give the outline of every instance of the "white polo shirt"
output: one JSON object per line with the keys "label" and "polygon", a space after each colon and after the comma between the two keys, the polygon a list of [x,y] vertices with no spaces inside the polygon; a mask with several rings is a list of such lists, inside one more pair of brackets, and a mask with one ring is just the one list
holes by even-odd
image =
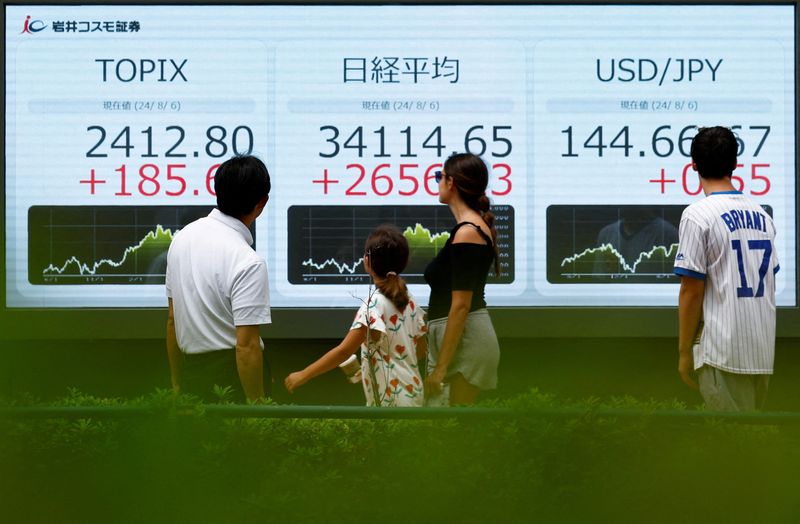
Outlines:
{"label": "white polo shirt", "polygon": [[179,347],[183,353],[194,354],[236,347],[236,326],[266,324],[271,322],[266,261],[252,249],[253,237],[248,228],[239,220],[214,209],[208,216],[190,223],[174,236],[168,252],[166,279],[166,295],[173,300],[176,335]]}

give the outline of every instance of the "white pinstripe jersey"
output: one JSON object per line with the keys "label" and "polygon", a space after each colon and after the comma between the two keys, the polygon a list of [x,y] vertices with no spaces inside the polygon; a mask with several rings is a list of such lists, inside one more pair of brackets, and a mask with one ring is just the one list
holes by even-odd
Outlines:
{"label": "white pinstripe jersey", "polygon": [[679,248],[673,270],[677,275],[705,279],[705,291],[703,305],[704,326],[699,346],[695,346],[694,362],[696,369],[706,364],[728,372],[744,374],[771,374],[773,370],[776,316],[775,299],[775,275],[779,268],[774,242],[776,231],[772,220],[762,207],[737,191],[713,193],[686,208],[682,214],[679,231]]}

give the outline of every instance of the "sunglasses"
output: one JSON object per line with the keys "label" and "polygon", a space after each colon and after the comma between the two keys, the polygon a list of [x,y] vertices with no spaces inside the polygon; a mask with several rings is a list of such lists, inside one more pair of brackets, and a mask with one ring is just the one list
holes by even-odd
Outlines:
{"label": "sunglasses", "polygon": [[434,179],[438,185],[440,182],[443,176],[443,172],[439,170],[438,170],[434,172]]}

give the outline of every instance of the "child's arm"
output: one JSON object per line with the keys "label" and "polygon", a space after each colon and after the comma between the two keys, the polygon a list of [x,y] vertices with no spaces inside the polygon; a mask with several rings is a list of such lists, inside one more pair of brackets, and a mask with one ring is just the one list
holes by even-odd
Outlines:
{"label": "child's arm", "polygon": [[285,386],[290,393],[310,380],[335,368],[358,350],[359,346],[366,340],[367,326],[361,326],[360,328],[350,330],[339,345],[330,350],[324,355],[301,371],[295,372],[287,376],[284,382]]}

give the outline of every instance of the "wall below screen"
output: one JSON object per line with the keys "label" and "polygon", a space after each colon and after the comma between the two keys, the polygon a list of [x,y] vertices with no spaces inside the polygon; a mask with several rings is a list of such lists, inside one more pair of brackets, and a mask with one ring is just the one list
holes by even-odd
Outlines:
{"label": "wall below screen", "polygon": [[[669,338],[677,336],[678,316],[677,308],[505,308],[490,306],[489,310],[495,330],[504,339],[556,339],[581,338],[589,340],[610,339],[632,339]],[[53,340],[73,341],[79,344],[85,340],[98,339],[140,341],[145,344],[152,339],[162,339],[165,335],[167,308],[141,309],[109,309],[97,310],[76,308],[51,310],[6,309],[0,316],[0,345],[40,341],[50,346]],[[309,309],[298,308],[290,309],[272,308],[272,324],[262,326],[261,335],[266,339],[280,339],[295,340],[300,345],[310,341],[342,337],[344,327],[349,326],[355,310],[347,308]],[[777,308],[777,337],[782,338],[800,338],[800,308]],[[299,329],[298,326],[312,326],[307,329]]]}
{"label": "wall below screen", "polygon": [[[562,399],[606,398],[627,395],[640,399],[679,400],[691,407],[700,403],[699,395],[683,386],[677,375],[676,340],[671,338],[631,339],[542,338],[538,339],[501,339],[502,354],[498,390],[484,397],[505,398],[534,388]],[[103,397],[133,398],[169,386],[168,366],[163,340],[71,340],[67,341],[3,341],[0,347],[0,399],[29,397],[45,402],[66,396],[68,388],[75,387],[83,393]],[[274,380],[272,397],[278,403],[356,405],[363,404],[363,394],[359,385],[348,384],[340,372],[335,370],[312,381],[292,395],[288,394],[281,383],[289,372],[300,369],[335,345],[335,340],[312,340],[266,339],[268,358]],[[772,377],[766,409],[773,411],[800,411],[800,355],[798,339],[781,338],[776,345],[776,373]]]}

